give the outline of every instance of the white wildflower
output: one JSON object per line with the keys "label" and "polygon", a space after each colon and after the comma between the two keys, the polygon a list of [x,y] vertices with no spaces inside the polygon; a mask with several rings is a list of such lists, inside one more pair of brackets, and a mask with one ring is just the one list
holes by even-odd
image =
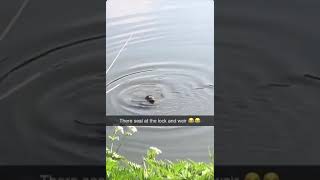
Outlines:
{"label": "white wildflower", "polygon": [[121,134],[124,134],[124,130],[123,127],[119,126],[116,126],[115,129],[115,133],[119,132],[120,130]]}
{"label": "white wildflower", "polygon": [[134,126],[127,126],[128,129],[133,133],[137,132],[137,128]]}
{"label": "white wildflower", "polygon": [[149,149],[153,151],[154,153],[155,151],[155,154],[159,155],[160,153],[161,155],[162,151],[156,147],[150,147]]}
{"label": "white wildflower", "polygon": [[126,132],[125,135],[127,136],[131,136],[134,135],[130,132]]}

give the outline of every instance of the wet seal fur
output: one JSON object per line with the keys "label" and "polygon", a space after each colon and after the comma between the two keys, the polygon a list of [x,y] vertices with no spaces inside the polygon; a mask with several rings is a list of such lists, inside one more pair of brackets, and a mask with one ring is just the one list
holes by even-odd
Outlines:
{"label": "wet seal fur", "polygon": [[145,98],[145,100],[152,104],[156,103],[155,102],[155,98],[151,95],[147,95]]}

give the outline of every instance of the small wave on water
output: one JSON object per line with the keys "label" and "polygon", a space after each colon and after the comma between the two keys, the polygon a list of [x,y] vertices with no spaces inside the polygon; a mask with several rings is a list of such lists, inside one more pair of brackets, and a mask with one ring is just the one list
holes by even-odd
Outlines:
{"label": "small wave on water", "polygon": [[[190,0],[156,0],[152,1],[146,0],[109,0],[107,10],[106,53],[106,115],[191,115],[214,115],[214,86],[214,54],[213,50],[214,42],[213,2],[209,0],[194,1]],[[120,153],[132,160],[141,164],[141,157],[150,146],[155,146],[164,151],[160,158],[167,158],[171,160],[188,158],[201,161],[208,161],[208,146],[213,146],[213,127],[172,127],[168,126],[162,127],[139,127],[136,134],[121,147]],[[153,97],[155,103],[150,103],[146,98],[148,96]],[[112,132],[112,127],[106,127],[107,135]]]}
{"label": "small wave on water", "polygon": [[[187,115],[191,113],[196,114],[205,115],[212,111],[213,107],[213,86],[210,75],[210,69],[203,66],[199,66],[192,64],[183,64],[167,62],[142,64],[128,68],[126,72],[119,72],[116,76],[116,78],[107,83],[107,90],[106,101],[111,104],[107,109],[107,114],[118,115],[131,114],[154,115]],[[155,98],[155,102],[153,105],[144,99],[149,95],[153,96]]]}
{"label": "small wave on water", "polygon": [[[213,115],[213,108],[214,95],[213,91],[214,61],[213,49],[214,43],[213,18],[214,14],[213,9],[213,3],[210,1],[184,1],[180,0],[173,2],[165,0],[157,0],[152,2],[144,0],[139,0],[134,3],[139,5],[136,9],[132,9],[130,1],[125,0],[121,1],[110,1],[106,8],[111,10],[107,14],[107,19],[106,46],[107,50],[106,63],[107,68],[106,81],[106,100],[107,104],[106,115],[188,115],[192,114],[205,115]],[[152,96],[155,100],[154,104],[145,100],[146,96]],[[122,9],[122,14],[115,10],[118,8]],[[201,9],[201,13],[197,13]]]}
{"label": "small wave on water", "polygon": [[[0,130],[5,136],[0,136],[0,143],[6,146],[5,150],[0,150],[1,164],[104,164],[104,159],[105,135],[105,32],[105,11],[103,7],[94,12],[85,10],[90,8],[81,3],[71,13],[69,7],[74,6],[74,1],[62,2],[51,2],[43,4],[39,1],[20,1],[29,3],[17,6],[17,14],[22,14],[12,20],[5,29],[5,33],[0,39],[0,103],[1,125]],[[39,9],[43,10],[40,17],[33,9]],[[60,16],[52,11],[59,10]],[[104,5],[98,3],[93,7]],[[6,137],[10,137],[10,143]]]}

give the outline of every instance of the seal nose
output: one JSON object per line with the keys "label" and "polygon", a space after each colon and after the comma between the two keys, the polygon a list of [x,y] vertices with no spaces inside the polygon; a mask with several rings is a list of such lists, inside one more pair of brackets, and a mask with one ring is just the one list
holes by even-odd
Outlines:
{"label": "seal nose", "polygon": [[154,104],[155,102],[155,98],[151,95],[149,95],[145,97],[145,101],[146,99],[149,103]]}

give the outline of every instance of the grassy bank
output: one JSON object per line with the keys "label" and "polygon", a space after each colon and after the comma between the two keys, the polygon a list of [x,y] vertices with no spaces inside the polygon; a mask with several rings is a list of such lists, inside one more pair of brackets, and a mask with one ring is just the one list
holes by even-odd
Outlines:
{"label": "grassy bank", "polygon": [[[107,136],[111,143],[107,144],[106,155],[106,171],[107,179],[116,180],[120,179],[131,180],[163,180],[167,179],[176,180],[214,180],[214,168],[213,155],[209,150],[210,163],[199,162],[195,162],[191,160],[180,160],[173,162],[166,160],[158,160],[157,156],[163,152],[155,147],[151,147],[147,149],[144,157],[142,157],[143,163],[141,164],[137,164],[128,160],[125,156],[118,154],[119,149],[122,144],[119,137],[124,138],[128,136],[131,136],[138,131],[135,127],[131,126],[126,127],[126,132],[123,127],[116,126],[112,135]],[[118,146],[114,148],[116,142],[120,142]]]}

